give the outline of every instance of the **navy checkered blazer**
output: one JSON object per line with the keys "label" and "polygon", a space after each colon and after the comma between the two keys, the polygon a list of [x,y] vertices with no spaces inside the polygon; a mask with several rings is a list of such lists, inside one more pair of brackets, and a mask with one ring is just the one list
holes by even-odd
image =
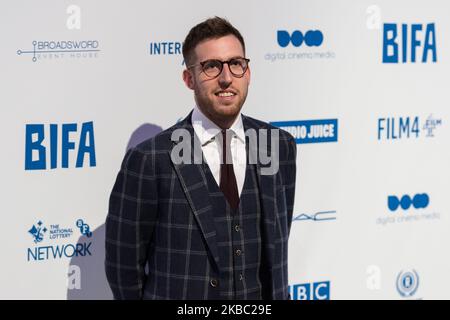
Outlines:
{"label": "navy checkered blazer", "polygon": [[[200,164],[175,164],[170,155],[172,148],[177,144],[170,139],[174,129],[184,128],[191,134],[192,144],[196,138],[191,122],[192,111],[184,120],[133,148],[126,153],[111,194],[106,222],[106,236],[105,269],[109,284],[116,299],[219,299],[220,276],[214,219],[204,174]],[[279,129],[279,171],[272,175],[261,174],[262,162],[256,165],[262,210],[262,232],[267,268],[266,280],[270,285],[269,299],[288,299],[288,240],[293,211],[296,171],[296,143],[289,133]],[[270,138],[270,130],[278,129],[271,125],[243,115],[244,129],[267,129]],[[270,139],[266,139],[270,151]]]}

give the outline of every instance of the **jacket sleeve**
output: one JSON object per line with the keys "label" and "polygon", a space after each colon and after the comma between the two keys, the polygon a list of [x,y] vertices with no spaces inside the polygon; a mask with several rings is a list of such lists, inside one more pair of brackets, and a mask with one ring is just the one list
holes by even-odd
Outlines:
{"label": "jacket sleeve", "polygon": [[288,133],[287,145],[288,153],[286,161],[286,165],[284,167],[285,171],[283,175],[285,187],[286,199],[287,210],[288,216],[288,230],[290,230],[293,214],[295,196],[296,176],[297,150],[295,139]]}
{"label": "jacket sleeve", "polygon": [[107,278],[115,299],[141,299],[146,279],[145,268],[148,250],[157,216],[157,193],[154,164],[155,165],[154,153],[145,152],[137,149],[130,149],[125,156],[120,170],[118,174],[110,196],[108,213],[106,221],[105,242],[105,269]]}

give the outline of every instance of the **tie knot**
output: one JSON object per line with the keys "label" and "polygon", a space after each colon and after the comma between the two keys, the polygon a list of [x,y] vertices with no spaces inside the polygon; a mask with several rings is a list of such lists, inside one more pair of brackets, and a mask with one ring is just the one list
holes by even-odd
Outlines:
{"label": "tie knot", "polygon": [[231,138],[230,134],[228,134],[230,130],[223,129],[221,130],[222,136],[222,147],[223,145],[222,159],[223,163],[228,163],[226,164],[232,163],[231,150]]}

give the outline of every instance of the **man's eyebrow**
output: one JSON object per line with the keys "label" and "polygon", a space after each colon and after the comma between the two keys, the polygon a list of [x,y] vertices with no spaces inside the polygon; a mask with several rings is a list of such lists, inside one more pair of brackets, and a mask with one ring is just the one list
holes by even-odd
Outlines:
{"label": "man's eyebrow", "polygon": [[[228,59],[227,60],[230,60],[239,58],[243,59],[241,58],[246,58],[240,55],[236,55],[238,56],[234,56]],[[210,59],[206,59],[202,61],[216,60],[223,61],[227,61],[225,60],[223,60],[219,58],[208,58]]]}

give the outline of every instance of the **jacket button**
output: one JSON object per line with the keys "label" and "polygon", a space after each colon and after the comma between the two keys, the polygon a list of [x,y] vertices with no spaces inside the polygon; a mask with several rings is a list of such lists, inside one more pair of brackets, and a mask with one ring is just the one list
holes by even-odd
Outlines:
{"label": "jacket button", "polygon": [[237,249],[235,252],[236,255],[239,256],[243,253],[242,252],[240,249]]}
{"label": "jacket button", "polygon": [[210,281],[210,285],[215,288],[216,287],[218,286],[218,281],[215,279],[211,279]]}
{"label": "jacket button", "polygon": [[240,231],[240,226],[238,225],[235,226],[235,231],[238,232]]}

